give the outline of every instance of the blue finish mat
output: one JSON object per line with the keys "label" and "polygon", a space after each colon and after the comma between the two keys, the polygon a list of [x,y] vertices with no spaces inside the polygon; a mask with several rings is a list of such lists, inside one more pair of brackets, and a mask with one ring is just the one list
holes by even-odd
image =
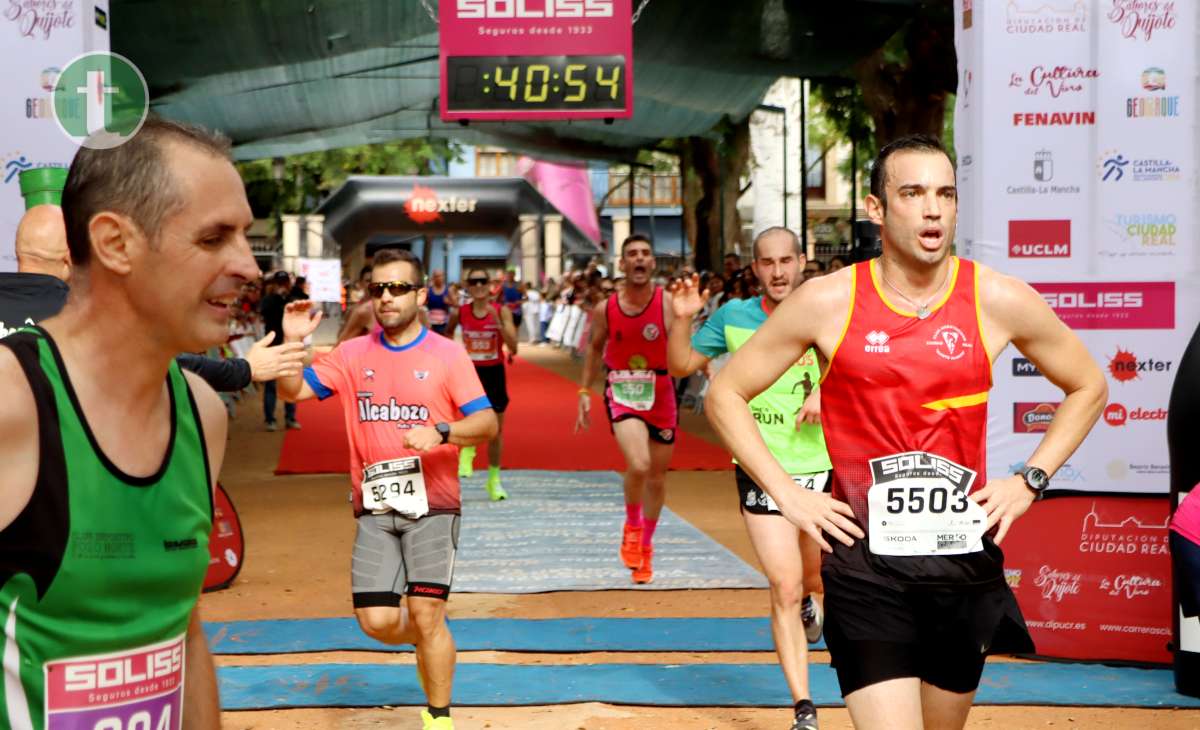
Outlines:
{"label": "blue finish mat", "polygon": [[[459,651],[487,650],[521,652],[566,653],[610,651],[667,652],[774,651],[769,621],[765,618],[571,618],[537,620],[515,619],[459,619],[449,622]],[[206,623],[205,628],[213,654],[278,654],[348,650],[355,651],[412,652],[411,645],[392,646],[378,642],[364,635],[353,618],[240,621]],[[825,649],[823,641],[810,648]]]}
{"label": "blue finish mat", "polygon": [[655,536],[654,581],[647,585],[635,585],[617,555],[624,517],[622,480],[615,472],[564,472],[525,470],[504,471],[504,485],[511,498],[497,503],[488,502],[483,486],[484,474],[462,480],[463,518],[453,586],[453,592],[517,594],[559,591],[585,591],[619,589],[656,590],[767,587],[767,579],[737,556],[668,509],[663,509]]}
{"label": "blue finish mat", "polygon": [[[776,665],[649,665],[621,664],[548,666],[533,665],[462,664],[456,668],[453,702],[461,706],[505,706],[546,705],[595,701],[613,704],[665,706],[719,706],[790,707],[792,702],[781,672]],[[229,710],[332,706],[373,707],[388,705],[423,705],[425,700],[412,665],[323,664],[295,666],[220,667],[218,671],[222,707]],[[1200,708],[1200,700],[1175,693],[1172,671],[1071,664],[994,663],[987,665],[975,703],[989,705],[1047,705]],[[811,665],[810,677],[813,699],[818,706],[843,705],[833,670],[827,665]]]}

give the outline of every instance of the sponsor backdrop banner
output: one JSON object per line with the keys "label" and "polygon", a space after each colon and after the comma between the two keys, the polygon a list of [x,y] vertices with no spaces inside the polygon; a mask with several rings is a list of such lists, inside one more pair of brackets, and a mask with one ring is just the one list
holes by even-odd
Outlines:
{"label": "sponsor backdrop banner", "polygon": [[[1165,494],[1168,488],[1165,428],[1167,401],[1179,358],[1198,320],[1196,206],[1197,198],[1197,26],[1200,4],[1165,0],[1012,0],[988,3],[957,0],[956,30],[959,64],[959,92],[956,104],[956,141],[962,202],[958,243],[961,253],[1030,283],[1077,334],[1106,372],[1111,400],[1101,420],[1051,487],[1089,492]],[[1012,347],[997,358],[989,408],[989,478],[1019,469],[1044,433],[1062,394]]]}
{"label": "sponsor backdrop banner", "polygon": [[1146,497],[1062,497],[1037,503],[1014,526],[1004,543],[1006,576],[1017,597],[1039,654],[1089,660],[1119,660],[1169,663],[1172,609],[1167,520],[1168,500]]}
{"label": "sponsor backdrop banner", "polygon": [[[1165,525],[1169,482],[1165,424],[1170,390],[1181,354],[1200,317],[1196,227],[1197,173],[1197,34],[1200,3],[1165,0],[956,0],[955,26],[959,71],[955,134],[961,201],[957,245],[962,254],[1030,283],[1082,340],[1105,372],[1111,396],[1100,422],[1052,483],[1052,489],[1089,493],[1088,497],[1061,497],[1036,504],[1015,526],[1004,546],[1010,578],[1041,654],[1080,659],[1167,661],[1172,613]],[[1021,468],[1047,429],[1063,394],[1012,346],[996,359],[989,405],[988,476],[994,479]]]}
{"label": "sponsor backdrop banner", "polygon": [[5,71],[0,77],[0,129],[4,129],[4,139],[0,146],[0,271],[16,271],[13,243],[16,227],[25,210],[18,183],[18,173],[34,167],[69,166],[77,147],[59,128],[54,119],[51,95],[61,70],[75,57],[85,52],[109,50],[109,21],[107,0],[83,2],[79,0],[43,0],[25,2],[13,1],[0,8],[0,53]]}

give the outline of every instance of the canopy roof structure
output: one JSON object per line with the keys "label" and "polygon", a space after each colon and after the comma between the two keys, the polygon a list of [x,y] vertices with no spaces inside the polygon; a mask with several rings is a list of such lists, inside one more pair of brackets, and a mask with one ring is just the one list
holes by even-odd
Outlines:
{"label": "canopy roof structure", "polygon": [[635,115],[629,120],[559,123],[473,123],[467,127],[439,120],[438,43],[435,0],[258,0],[184,3],[141,0],[111,0],[112,49],[134,61],[146,76],[155,112],[221,130],[233,139],[238,159],[255,159],[414,137],[441,136],[478,144],[492,143],[554,157],[623,159],[663,138],[706,134],[725,117],[741,120],[757,106],[768,86],[779,76],[833,76],[878,47],[910,17],[918,0],[845,0],[835,3],[789,0],[650,0],[634,28]]}
{"label": "canopy roof structure", "polygon": [[382,176],[352,176],[315,211],[325,216],[325,232],[339,244],[343,252],[366,246],[372,237],[381,235],[404,236],[462,234],[491,234],[514,239],[523,216],[557,215],[561,218],[563,251],[569,255],[590,255],[602,253],[601,249],[556,209],[552,203],[522,178],[470,178]]}

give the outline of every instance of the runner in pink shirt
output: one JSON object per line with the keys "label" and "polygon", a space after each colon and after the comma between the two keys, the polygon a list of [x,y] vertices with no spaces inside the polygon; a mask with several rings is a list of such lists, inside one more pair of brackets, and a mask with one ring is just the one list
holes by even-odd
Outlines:
{"label": "runner in pink shirt", "polygon": [[[497,433],[497,419],[466,351],[455,341],[429,333],[417,315],[426,295],[420,263],[410,252],[386,249],[376,254],[369,289],[375,316],[382,329],[344,342],[299,375],[278,381],[281,395],[288,400],[340,397],[350,444],[352,501],[358,525],[352,563],[352,592],[356,616],[364,633],[381,642],[415,645],[418,671],[430,705],[422,714],[425,729],[452,730],[449,710],[456,648],[445,620],[445,602],[449,594],[458,539],[461,501],[457,472],[459,447],[486,442]],[[321,315],[311,316],[309,301],[297,301],[287,306],[283,325],[285,342],[301,341],[315,329]]]}

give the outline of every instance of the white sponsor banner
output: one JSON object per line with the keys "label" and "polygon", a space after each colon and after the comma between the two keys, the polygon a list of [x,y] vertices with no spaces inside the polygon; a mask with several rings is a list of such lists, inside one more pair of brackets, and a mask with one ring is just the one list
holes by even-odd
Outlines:
{"label": "white sponsor banner", "polygon": [[0,129],[4,129],[4,139],[0,144],[0,271],[15,271],[14,238],[17,225],[24,212],[24,202],[20,193],[18,176],[21,171],[35,167],[69,166],[77,147],[58,127],[54,120],[51,95],[59,73],[73,58],[87,51],[109,51],[109,21],[107,0],[39,0],[35,2],[12,0],[0,8],[0,54],[5,72],[0,77]]}
{"label": "white sponsor banner", "polygon": [[[1103,416],[1052,486],[1093,491],[1161,493],[1168,491],[1165,415],[1178,360],[1200,317],[1195,200],[1200,199],[1197,177],[1197,32],[1200,3],[1120,0],[1008,0],[1004,3],[957,0],[955,20],[960,82],[955,125],[961,203],[957,244],[962,254],[1030,283],[1079,336],[1106,374],[1111,398]],[[1010,473],[1032,454],[1063,395],[1011,346],[996,359],[989,408],[988,477]]]}
{"label": "white sponsor banner", "polygon": [[341,260],[335,259],[298,258],[296,271],[297,275],[306,277],[309,287],[309,295],[311,300],[317,302],[340,302],[342,293],[342,277]]}

